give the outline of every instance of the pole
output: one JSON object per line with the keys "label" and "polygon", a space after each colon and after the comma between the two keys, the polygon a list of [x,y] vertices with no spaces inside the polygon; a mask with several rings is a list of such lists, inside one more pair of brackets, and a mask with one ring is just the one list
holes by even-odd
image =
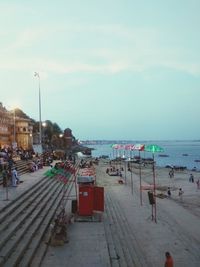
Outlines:
{"label": "pole", "polygon": [[126,178],[127,175],[126,162],[124,159],[124,164],[125,178],[125,184],[127,184],[127,176]]}
{"label": "pole", "polygon": [[3,184],[5,180],[5,185],[4,183],[6,193],[6,197],[5,201],[8,201],[9,199],[8,184],[8,172],[5,168],[5,165],[4,168],[2,175],[3,173],[3,181],[4,179]]}
{"label": "pole", "polygon": [[131,192],[133,196],[133,182],[132,169],[132,162],[131,165]]}
{"label": "pole", "polygon": [[140,160],[139,167],[139,171],[140,185],[140,204],[143,205],[142,200],[142,190],[141,177],[141,164],[140,151],[139,152],[139,156]]}
{"label": "pole", "polygon": [[13,124],[14,129],[13,130],[13,136],[14,134],[13,138],[13,142],[15,147],[16,137],[16,122],[15,111],[15,107],[13,111],[13,117],[14,115],[13,119],[14,125]]}
{"label": "pole", "polygon": [[154,208],[154,218],[156,224],[157,222],[157,216],[156,201],[156,190],[155,175],[155,169],[154,156],[154,152],[153,154],[153,189],[154,195],[153,193],[154,197],[154,203],[155,201]]}
{"label": "pole", "polygon": [[40,81],[40,77],[38,74],[39,82],[39,135],[40,139],[39,140],[41,146],[42,144],[42,128],[41,113],[41,96]]}
{"label": "pole", "polygon": [[37,77],[38,77],[38,85],[39,93],[38,91],[39,95],[38,95],[39,97],[39,144],[42,145],[42,126],[41,111],[41,94],[40,81],[40,77],[39,73],[35,72],[34,76]]}
{"label": "pole", "polygon": [[6,184],[6,201],[10,200],[9,199],[8,192],[8,184]]}

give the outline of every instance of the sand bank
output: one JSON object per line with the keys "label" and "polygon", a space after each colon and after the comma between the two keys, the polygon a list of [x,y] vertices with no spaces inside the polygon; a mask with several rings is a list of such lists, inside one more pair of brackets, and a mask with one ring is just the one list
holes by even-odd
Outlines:
{"label": "sand bank", "polygon": [[[171,187],[171,198],[161,198],[157,197],[157,223],[151,220],[151,206],[147,194],[147,190],[142,190],[142,207],[140,201],[139,180],[139,169],[138,165],[133,165],[132,172],[133,183],[131,183],[131,173],[126,170],[126,172],[123,164],[117,167],[123,167],[124,171],[122,171],[123,178],[126,183],[122,185],[118,183],[119,177],[106,175],[106,169],[110,164],[105,161],[101,161],[97,167],[97,180],[99,184],[104,186],[106,194],[110,194],[113,200],[119,204],[124,218],[131,230],[130,236],[134,236],[134,241],[137,245],[136,247],[145,258],[149,266],[163,266],[165,251],[170,251],[174,258],[175,266],[199,266],[200,258],[200,232],[199,228],[200,210],[200,190],[197,189],[196,181],[200,178],[200,173],[188,171],[174,171],[174,178],[169,178],[169,169],[156,167],[155,171],[156,175],[157,195],[160,193],[167,196],[167,188]],[[153,184],[153,175],[151,166],[146,166],[141,169],[142,186]],[[182,200],[178,195],[178,190],[181,186],[184,192]],[[189,182],[190,173],[194,174],[194,183]],[[145,266],[144,263],[140,266]],[[131,188],[133,184],[133,191]]]}

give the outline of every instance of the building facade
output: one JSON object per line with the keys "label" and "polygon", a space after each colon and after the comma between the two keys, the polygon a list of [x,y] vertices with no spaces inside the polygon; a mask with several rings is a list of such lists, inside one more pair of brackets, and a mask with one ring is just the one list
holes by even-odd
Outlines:
{"label": "building facade", "polygon": [[32,123],[30,119],[22,118],[18,116],[15,115],[15,111],[8,111],[0,102],[0,146],[1,148],[6,147],[20,147],[24,149],[31,149],[33,140],[32,137],[32,133],[33,127]]}

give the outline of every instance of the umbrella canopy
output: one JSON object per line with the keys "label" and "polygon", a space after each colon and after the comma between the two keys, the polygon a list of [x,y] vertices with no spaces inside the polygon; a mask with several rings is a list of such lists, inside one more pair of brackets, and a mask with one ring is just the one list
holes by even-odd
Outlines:
{"label": "umbrella canopy", "polygon": [[133,144],[126,144],[124,147],[125,150],[132,150]]}
{"label": "umbrella canopy", "polygon": [[162,152],[165,150],[159,146],[155,144],[150,144],[152,145],[145,145],[145,150],[144,148],[145,151],[154,153],[157,152]]}
{"label": "umbrella canopy", "polygon": [[124,149],[124,145],[118,144],[114,144],[110,146],[114,149]]}
{"label": "umbrella canopy", "polygon": [[119,144],[113,144],[111,145],[112,149],[117,149],[118,145]]}
{"label": "umbrella canopy", "polygon": [[145,145],[143,144],[134,144],[133,146],[132,144],[131,150],[133,150],[144,151]]}

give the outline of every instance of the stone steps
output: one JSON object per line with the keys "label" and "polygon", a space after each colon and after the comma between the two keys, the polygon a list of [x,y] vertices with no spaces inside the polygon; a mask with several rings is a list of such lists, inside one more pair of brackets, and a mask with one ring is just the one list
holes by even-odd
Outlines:
{"label": "stone steps", "polygon": [[140,252],[141,250],[140,246],[134,236],[127,221],[122,209],[116,199],[112,199],[109,193],[107,191],[106,198],[107,205],[106,208],[106,212],[107,220],[104,222],[107,234],[109,231],[109,235],[107,235],[107,241],[109,245],[111,260],[113,266],[123,266],[121,267],[134,266],[138,267],[141,266],[148,266],[148,264],[143,257]]}
{"label": "stone steps", "polygon": [[40,188],[46,185],[46,184],[49,180],[49,178],[45,177],[43,177],[36,183],[31,187],[25,191],[17,197],[15,199],[13,202],[10,202],[4,207],[0,210],[0,223],[2,223],[6,218],[8,216],[16,210],[16,208],[17,208],[23,204],[24,202],[29,201],[30,196],[34,195]]}
{"label": "stone steps", "polygon": [[[28,160],[29,161],[21,160],[15,160],[15,162],[14,166],[17,167],[18,175],[20,176],[24,174],[29,173],[28,167],[28,163],[32,161]],[[4,184],[3,183],[2,179],[2,175],[0,175],[0,185]]]}
{"label": "stone steps", "polygon": [[[26,225],[23,225],[23,233],[22,230],[20,231],[18,237],[16,233],[15,235],[15,239],[19,241],[18,242],[17,247],[13,247],[12,252],[12,253],[7,260],[7,262],[3,265],[6,267],[15,266],[19,266],[19,264],[22,266],[28,266],[26,265],[20,264],[20,260],[31,261],[31,256],[28,260],[28,256],[25,260],[25,253],[28,247],[30,247],[30,243],[34,247],[33,243],[33,239],[36,243],[40,243],[41,239],[37,236],[37,232],[42,225],[45,220],[47,224],[47,226],[50,219],[49,212],[54,213],[57,208],[62,196],[63,195],[59,193],[62,191],[62,187],[60,185],[54,193],[52,198],[48,200],[39,208],[38,209],[33,216],[34,217],[30,219]],[[41,232],[44,233],[46,227],[42,227]]]}
{"label": "stone steps", "polygon": [[48,201],[50,196],[48,195],[54,193],[54,187],[53,189],[54,183],[53,183],[49,185],[48,186],[44,191],[39,193],[39,197],[38,195],[30,202],[25,203],[19,206],[11,215],[6,218],[5,219],[3,223],[0,227],[1,240],[0,241],[0,249],[5,248],[5,247],[8,243],[10,238],[20,229],[22,225],[25,226],[25,222],[26,222],[34,216],[34,212],[37,215],[40,204],[47,200]]}
{"label": "stone steps", "polygon": [[17,168],[18,173],[19,177],[21,175],[29,172],[28,168],[28,164],[30,161],[30,160],[28,161],[22,160],[18,160],[14,162],[16,163],[15,165]]}
{"label": "stone steps", "polygon": [[[13,202],[6,207],[3,208],[0,212],[0,233],[1,237],[0,242],[0,266],[8,267],[17,266],[30,266],[30,265],[41,242],[63,198],[63,192],[62,192],[64,185],[59,181],[54,178],[49,178],[45,177]],[[72,176],[70,176],[68,184],[64,187],[68,189],[73,183],[71,182]]]}

